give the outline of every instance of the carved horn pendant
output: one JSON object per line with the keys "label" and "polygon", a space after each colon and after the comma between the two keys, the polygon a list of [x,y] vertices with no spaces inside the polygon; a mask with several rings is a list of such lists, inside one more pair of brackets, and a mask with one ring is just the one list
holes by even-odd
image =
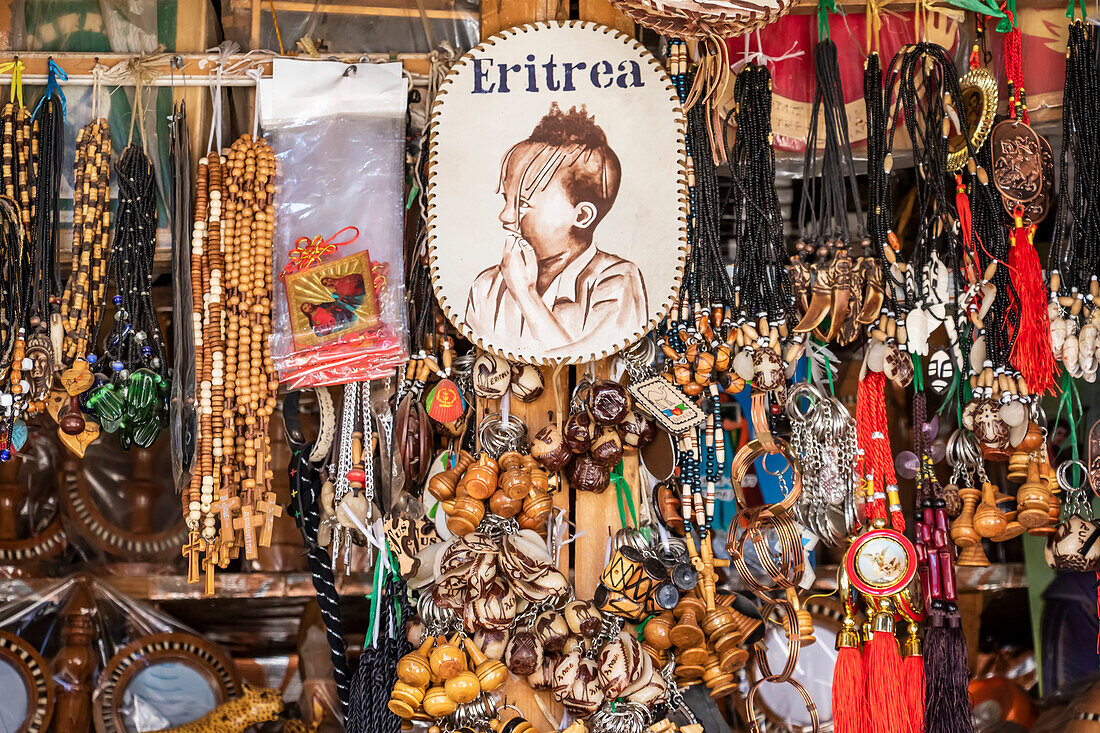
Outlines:
{"label": "carved horn pendant", "polygon": [[824,278],[819,273],[818,280],[814,285],[812,291],[813,295],[808,308],[803,317],[794,329],[795,333],[808,333],[817,328],[829,314],[833,299],[833,289],[827,282],[822,282]]}

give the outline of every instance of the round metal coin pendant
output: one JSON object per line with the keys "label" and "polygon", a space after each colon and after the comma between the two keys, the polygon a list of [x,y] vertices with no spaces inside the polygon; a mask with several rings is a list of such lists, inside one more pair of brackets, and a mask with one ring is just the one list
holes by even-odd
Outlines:
{"label": "round metal coin pendant", "polygon": [[1031,127],[1021,121],[1005,120],[995,126],[992,133],[993,170],[992,175],[995,186],[1005,198],[1020,204],[1026,204],[1039,197],[1043,187],[1043,164],[1040,139]]}

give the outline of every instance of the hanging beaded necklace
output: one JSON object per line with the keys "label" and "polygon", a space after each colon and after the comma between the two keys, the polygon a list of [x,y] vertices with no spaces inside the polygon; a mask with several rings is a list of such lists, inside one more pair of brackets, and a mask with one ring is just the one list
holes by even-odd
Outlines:
{"label": "hanging beaded necklace", "polygon": [[[215,435],[214,414],[220,422],[225,409],[224,380],[225,342],[223,332],[222,278],[224,259],[221,236],[221,209],[223,186],[221,158],[214,152],[199,160],[196,177],[190,264],[192,307],[192,339],[194,345],[197,425],[196,446],[191,482],[184,492],[184,512],[190,532],[189,542],[183,551],[189,562],[188,582],[198,582],[200,553],[204,547],[208,558],[213,557],[218,536],[218,510],[224,510],[220,540],[224,546],[233,542],[232,503],[240,504],[234,487],[222,487],[221,472],[224,445],[220,430]],[[212,593],[214,561],[207,560],[204,566],[207,571],[207,590]],[[215,491],[226,488],[218,497],[215,504]],[[202,544],[197,540],[201,522]]]}
{"label": "hanging beaded necklace", "polygon": [[152,274],[157,231],[157,196],[152,164],[142,148],[130,144],[123,152],[117,166],[119,201],[109,272],[114,288],[114,325],[106,341],[102,362],[112,371],[108,382],[94,389],[88,400],[88,406],[95,411],[104,430],[117,434],[121,445],[127,449],[132,445],[149,448],[167,421],[168,368],[163,338],[152,298]]}
{"label": "hanging beaded necklace", "polygon": [[4,128],[2,154],[0,158],[4,187],[3,217],[9,220],[4,224],[5,237],[13,237],[6,248],[18,277],[10,281],[19,295],[8,302],[19,309],[5,314],[13,339],[7,383],[0,395],[0,408],[6,413],[0,423],[0,460],[6,461],[23,446],[28,432],[23,417],[39,410],[42,402],[32,399],[31,373],[43,371],[43,364],[36,365],[27,355],[28,329],[28,315],[33,295],[31,287],[35,277],[35,244],[33,230],[36,195],[37,166],[36,124],[22,103],[21,81],[13,77],[10,101],[4,108],[2,115]]}
{"label": "hanging beaded necklace", "polygon": [[[813,333],[823,342],[851,343],[861,335],[861,325],[867,325],[877,313],[878,292],[875,288],[874,261],[863,256],[852,258],[853,234],[850,230],[848,213],[849,199],[854,203],[861,254],[865,254],[870,242],[864,231],[865,225],[849,140],[847,115],[835,43],[826,37],[814,47],[816,87],[804,157],[803,188],[799,211],[801,237],[796,243],[796,255],[791,258],[791,277],[803,316],[793,330],[797,333]],[[824,139],[819,160],[819,121],[824,128]],[[869,295],[871,303],[864,315],[865,300]]]}
{"label": "hanging beaded necklace", "polygon": [[734,87],[736,134],[727,156],[732,176],[731,209],[738,267],[731,272],[736,307],[733,327],[739,331],[735,342],[741,350],[734,358],[733,365],[738,376],[751,381],[754,390],[775,393],[781,404],[787,381],[787,370],[801,355],[806,345],[806,335],[790,332],[796,318],[793,293],[786,262],[782,213],[775,187],[775,161],[771,128],[771,76],[766,66],[750,64],[739,73]]}
{"label": "hanging beaded necklace", "polygon": [[[232,144],[226,157],[225,189],[226,193],[222,233],[225,258],[225,282],[226,310],[225,399],[227,408],[223,413],[222,444],[229,470],[223,470],[224,481],[240,487],[241,513],[233,528],[240,529],[247,559],[256,559],[256,545],[267,546],[270,541],[270,522],[277,505],[271,483],[269,421],[275,407],[278,383],[270,353],[272,276],[271,269],[274,217],[274,200],[275,154],[265,140],[243,135]],[[258,543],[252,539],[252,526],[261,526],[253,516],[258,515],[263,527]]]}
{"label": "hanging beaded necklace", "polygon": [[78,359],[85,359],[91,350],[90,336],[95,333],[104,307],[107,284],[107,262],[109,258],[110,198],[109,184],[111,149],[110,130],[106,119],[100,118],[83,127],[77,134],[74,170],[74,212],[70,274],[61,298],[61,312],[64,338],[59,360],[63,366],[70,366]]}
{"label": "hanging beaded necklace", "polygon": [[1048,310],[1054,356],[1073,377],[1094,378],[1100,361],[1097,357],[1097,331],[1100,326],[1100,281],[1100,208],[1091,203],[1100,200],[1100,138],[1095,131],[1095,120],[1100,118],[1100,70],[1094,60],[1100,46],[1094,25],[1078,21],[1070,23],[1063,98],[1060,202],[1048,267],[1050,273]]}

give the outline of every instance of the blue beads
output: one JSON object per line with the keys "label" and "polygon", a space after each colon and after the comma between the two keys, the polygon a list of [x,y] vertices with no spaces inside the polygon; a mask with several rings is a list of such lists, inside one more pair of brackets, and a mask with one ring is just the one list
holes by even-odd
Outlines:
{"label": "blue beads", "polygon": [[117,295],[117,294],[113,297],[113,301],[116,306],[121,305],[122,301],[121,295]]}
{"label": "blue beads", "polygon": [[116,361],[112,361],[110,365],[113,371],[118,372],[123,370],[124,366],[123,362],[118,360],[114,360]]}
{"label": "blue beads", "polygon": [[10,450],[4,449],[0,451],[0,461],[5,462],[11,460],[11,454]]}
{"label": "blue beads", "polygon": [[146,345],[147,346],[143,346],[141,350],[143,355],[147,357],[151,355],[152,353],[152,349],[150,346]]}
{"label": "blue beads", "polygon": [[98,360],[98,358],[94,353],[90,353],[86,355],[86,360],[89,365],[95,364]]}

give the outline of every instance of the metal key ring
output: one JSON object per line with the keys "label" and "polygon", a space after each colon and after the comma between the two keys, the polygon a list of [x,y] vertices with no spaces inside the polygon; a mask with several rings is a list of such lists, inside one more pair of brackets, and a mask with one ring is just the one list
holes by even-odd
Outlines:
{"label": "metal key ring", "polygon": [[[823,401],[823,397],[820,391],[808,382],[802,382],[793,386],[788,393],[787,402],[784,408],[788,418],[793,422],[804,422],[810,419],[810,415],[816,411]],[[800,396],[805,396],[810,403],[804,412],[797,403]]]}
{"label": "metal key ring", "polygon": [[[1082,461],[1078,459],[1072,459],[1063,462],[1058,467],[1056,471],[1056,477],[1059,485],[1065,492],[1078,491],[1083,490],[1088,482],[1088,473],[1086,464]],[[1079,485],[1074,486],[1068,479],[1068,470],[1070,466],[1078,466],[1081,478]]]}

